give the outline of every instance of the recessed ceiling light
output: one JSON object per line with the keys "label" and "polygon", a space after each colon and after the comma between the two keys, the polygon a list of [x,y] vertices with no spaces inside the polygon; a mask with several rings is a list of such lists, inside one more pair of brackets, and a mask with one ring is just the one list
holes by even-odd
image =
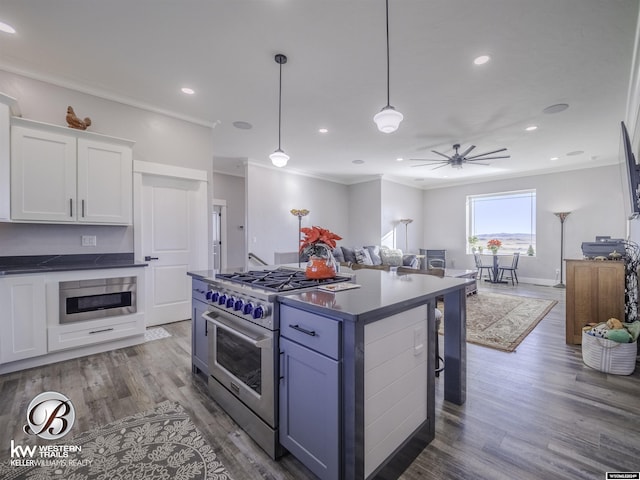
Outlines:
{"label": "recessed ceiling light", "polygon": [[527,127],[524,129],[527,131],[534,131],[538,129],[538,126],[536,125],[531,125]]}
{"label": "recessed ceiling light", "polygon": [[584,151],[578,150],[574,151],[573,151],[566,154],[568,156],[575,156],[580,155],[584,153]]}
{"label": "recessed ceiling light", "polygon": [[553,114],[561,112],[569,108],[569,105],[565,103],[558,103],[560,104],[555,104],[547,107],[543,109],[543,113],[548,114]]}
{"label": "recessed ceiling light", "polygon": [[559,157],[551,157],[550,159],[551,161],[555,161],[559,159]]}
{"label": "recessed ceiling light", "polygon": [[328,129],[326,128],[321,128],[317,131],[320,133],[324,134],[328,133]]}
{"label": "recessed ceiling light", "polygon": [[491,58],[489,55],[483,55],[476,57],[473,62],[476,65],[482,65],[488,62]]}
{"label": "recessed ceiling light", "polygon": [[399,158],[396,158],[397,163],[398,162],[401,162],[405,159],[401,157],[397,157]]}
{"label": "recessed ceiling light", "polygon": [[0,22],[0,31],[11,34],[15,34],[16,32],[16,30],[10,25],[3,22]]}
{"label": "recessed ceiling light", "polygon": [[192,95],[196,92],[192,89],[187,87],[184,87],[180,89],[182,92],[188,95]]}
{"label": "recessed ceiling light", "polygon": [[351,162],[354,164],[360,165],[365,163],[364,160],[358,159],[354,160]]}
{"label": "recessed ceiling light", "polygon": [[248,123],[250,122],[242,121],[235,121],[231,124],[236,128],[246,130],[252,129],[252,124]]}

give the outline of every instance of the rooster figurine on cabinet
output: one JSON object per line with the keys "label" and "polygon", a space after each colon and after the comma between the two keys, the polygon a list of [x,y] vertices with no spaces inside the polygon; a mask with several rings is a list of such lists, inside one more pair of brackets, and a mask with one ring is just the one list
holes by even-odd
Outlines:
{"label": "rooster figurine on cabinet", "polygon": [[88,117],[84,118],[83,120],[77,117],[72,107],[68,105],[66,119],[69,127],[81,130],[86,130],[91,124],[91,119]]}

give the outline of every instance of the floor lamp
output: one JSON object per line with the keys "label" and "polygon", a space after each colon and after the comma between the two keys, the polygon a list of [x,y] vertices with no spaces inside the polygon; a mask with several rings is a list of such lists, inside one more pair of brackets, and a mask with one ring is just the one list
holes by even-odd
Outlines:
{"label": "floor lamp", "polygon": [[404,224],[405,226],[405,242],[406,240],[405,249],[405,253],[408,253],[408,241],[409,243],[408,236],[408,225],[413,222],[413,219],[407,219],[409,218],[405,219],[400,219],[400,222]]}
{"label": "floor lamp", "polygon": [[555,212],[554,214],[560,219],[561,225],[561,238],[560,243],[561,241],[560,250],[560,280],[558,284],[554,285],[555,288],[566,288],[563,282],[563,258],[564,236],[564,223],[566,219],[571,212]]}
{"label": "floor lamp", "polygon": [[[297,247],[299,251],[300,245],[300,240],[301,224],[302,218],[310,213],[309,210],[305,209],[291,209],[291,214],[298,217],[298,226],[297,243]],[[300,254],[298,251],[298,267],[302,266],[301,265],[300,258]]]}

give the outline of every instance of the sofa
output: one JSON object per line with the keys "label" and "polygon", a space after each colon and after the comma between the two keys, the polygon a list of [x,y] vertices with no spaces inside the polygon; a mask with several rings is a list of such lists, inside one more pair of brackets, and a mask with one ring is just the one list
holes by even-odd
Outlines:
{"label": "sofa", "polygon": [[340,246],[333,250],[333,256],[340,265],[347,266],[351,268],[368,268],[384,270],[388,270],[392,267],[398,267],[404,269],[418,270],[420,265],[419,258],[414,254],[407,254],[398,249],[393,249],[383,246],[372,245],[374,246],[348,247]]}

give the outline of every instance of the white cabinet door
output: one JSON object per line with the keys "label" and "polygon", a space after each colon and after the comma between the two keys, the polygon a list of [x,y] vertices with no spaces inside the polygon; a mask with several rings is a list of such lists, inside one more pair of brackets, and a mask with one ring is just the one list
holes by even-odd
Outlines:
{"label": "white cabinet door", "polygon": [[40,131],[18,126],[13,126],[11,136],[11,217],[15,220],[50,221],[55,222],[76,222],[77,203],[76,198],[76,139],[72,136],[65,135],[55,132]]}
{"label": "white cabinet door", "polygon": [[78,143],[78,198],[79,205],[78,212],[78,221],[90,223],[121,224],[132,224],[132,172],[133,164],[131,148],[121,145],[79,138]]}
{"label": "white cabinet door", "polygon": [[2,312],[0,316],[0,364],[47,354],[47,333],[45,299],[45,277],[28,275],[26,276],[8,276],[0,279],[0,304]]}

